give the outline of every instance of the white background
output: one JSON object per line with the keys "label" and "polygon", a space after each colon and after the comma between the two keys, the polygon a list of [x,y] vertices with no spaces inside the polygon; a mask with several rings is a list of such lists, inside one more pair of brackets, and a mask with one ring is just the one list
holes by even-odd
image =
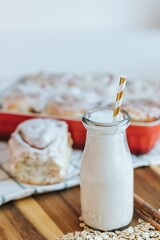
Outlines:
{"label": "white background", "polygon": [[0,0],[0,78],[2,79],[6,76],[19,75],[43,70],[58,71],[76,71],[80,72],[97,71],[105,71],[119,74],[124,73],[131,77],[137,78],[146,78],[156,80],[160,80],[160,0],[129,0],[63,0]]}

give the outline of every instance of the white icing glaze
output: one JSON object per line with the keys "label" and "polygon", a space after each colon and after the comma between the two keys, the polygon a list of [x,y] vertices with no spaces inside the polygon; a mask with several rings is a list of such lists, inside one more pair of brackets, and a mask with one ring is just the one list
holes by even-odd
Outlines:
{"label": "white icing glaze", "polygon": [[125,97],[129,99],[151,99],[155,91],[155,87],[153,83],[148,81],[142,80],[137,80],[133,81],[128,81],[126,87],[126,94],[125,92],[126,96]]}
{"label": "white icing glaze", "polygon": [[33,82],[34,83],[30,82],[25,82],[27,83],[20,83],[17,87],[16,85],[15,91],[17,91],[22,92],[22,93],[31,95],[32,94],[42,94],[43,88],[35,83]]}
{"label": "white icing glaze", "polygon": [[[44,120],[40,119],[31,119],[33,120],[23,122],[23,123],[19,125],[17,131],[22,133],[24,136],[24,140],[30,144],[31,145],[36,147],[37,148],[44,148],[58,137],[59,129],[62,125],[61,123],[57,123],[53,121],[48,119]],[[59,128],[57,127],[58,125],[59,127]]]}
{"label": "white icing glaze", "polygon": [[32,111],[38,112],[42,112],[45,108],[48,102],[50,97],[50,93],[47,91],[46,91],[39,93],[33,90],[34,91],[29,92],[29,89],[25,91],[27,92],[19,91],[17,93],[17,90],[14,92],[9,93],[5,98],[1,100],[1,103],[4,109],[11,110],[13,109],[9,107],[12,106],[14,103],[14,110],[20,111],[24,112],[34,110]]}
{"label": "white icing glaze", "polygon": [[[68,111],[73,110],[72,116],[76,116],[81,117],[81,113],[95,107],[102,106],[115,102],[116,95],[118,87],[119,77],[106,74],[58,74],[42,73],[42,74],[31,76],[23,82],[18,84],[12,92],[8,93],[8,96],[12,96],[11,98],[7,98],[2,99],[2,105],[4,109],[12,110],[12,103],[16,104],[15,105],[14,111],[19,111],[23,112],[27,111],[43,113],[47,113],[48,109],[50,109],[50,104],[57,105],[57,110],[60,106],[60,108],[66,107],[64,114]],[[136,119],[145,119],[146,113],[149,116],[159,116],[159,110],[153,103],[153,107],[151,108],[144,104],[145,105],[144,109],[141,109],[141,104],[137,103],[133,106],[130,102],[133,100],[152,100],[154,95],[154,102],[160,107],[160,84],[154,84],[151,82],[144,80],[139,80],[133,81],[127,80],[127,83],[124,95],[123,102],[129,107],[133,108],[133,114],[137,115]],[[135,112],[140,107],[141,114]],[[55,114],[58,115],[58,110]],[[15,108],[17,103],[17,109]],[[63,113],[63,109],[61,112]]]}
{"label": "white icing glaze", "polygon": [[[55,114],[59,112],[68,111],[72,111],[73,113],[72,115],[76,117],[78,113],[79,118],[85,111],[98,106],[102,102],[103,98],[103,97],[96,93],[95,91],[91,90],[87,90],[81,89],[76,86],[70,86],[72,87],[67,87],[63,89],[65,90],[60,92],[58,96],[58,94],[53,96],[54,97],[50,98],[49,105],[48,109],[51,109],[51,113],[53,114],[54,113]],[[52,109],[52,105],[54,110],[55,107],[56,109],[56,113],[53,112]]]}
{"label": "white icing glaze", "polygon": [[[49,119],[31,119],[20,124],[12,135],[12,136],[9,142],[12,152],[12,161],[15,162],[23,161],[23,157],[29,157],[33,159],[33,161],[38,159],[38,161],[43,162],[47,161],[49,159],[54,161],[58,165],[63,167],[64,163],[64,156],[62,157],[65,151],[69,148],[68,141],[67,128],[67,124],[64,122],[57,121]],[[21,137],[20,131],[24,134],[25,140]]]}
{"label": "white icing glaze", "polygon": [[124,106],[125,109],[125,106],[132,118],[132,119],[139,120],[144,120],[144,121],[148,118],[154,118],[159,119],[160,117],[160,105],[157,105],[155,102],[149,101],[145,99],[144,100],[140,99],[142,100],[132,100],[127,102]]}

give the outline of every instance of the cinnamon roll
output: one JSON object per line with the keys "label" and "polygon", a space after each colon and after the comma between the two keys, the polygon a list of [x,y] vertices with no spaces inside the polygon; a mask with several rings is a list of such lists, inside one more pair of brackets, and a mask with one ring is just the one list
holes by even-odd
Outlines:
{"label": "cinnamon roll", "polygon": [[70,81],[71,83],[74,78],[75,80],[75,75],[71,74],[57,73],[39,73],[34,75],[28,76],[22,80],[24,84],[28,83],[31,84],[35,84],[42,87],[48,87],[48,86],[52,87],[56,87],[62,84],[63,86],[66,85],[70,85]]}
{"label": "cinnamon roll", "polygon": [[145,80],[140,80],[142,79],[134,81],[133,80],[129,81],[127,81],[126,86],[127,91],[125,91],[125,99],[133,100],[136,99],[148,99],[146,100],[152,99],[152,97],[155,92],[156,88],[156,84],[153,83],[153,82]]}
{"label": "cinnamon roll", "polygon": [[80,119],[85,112],[90,109],[100,106],[101,100],[102,102],[102,97],[95,92],[91,90],[83,90],[75,86],[71,86],[66,92],[66,90],[60,94],[56,96],[55,95],[51,98],[50,99],[46,108],[46,113],[60,117],[67,117],[76,118]]}
{"label": "cinnamon roll", "polygon": [[28,83],[22,84],[18,84],[15,89],[8,93],[1,99],[0,104],[3,109],[14,112],[27,113],[27,112],[34,113],[41,113],[45,108],[47,103],[50,96],[50,93],[46,87],[44,88],[41,87],[35,84]]}
{"label": "cinnamon roll", "polygon": [[11,171],[13,175],[21,181],[30,184],[51,184],[60,181],[65,178],[67,170],[68,162],[70,158],[72,150],[72,142],[70,134],[68,132],[68,128],[65,122],[48,119],[32,119],[21,123],[12,135],[9,141],[9,145],[11,152],[11,157],[10,161]]}
{"label": "cinnamon roll", "polygon": [[[25,113],[34,113],[47,116],[50,115],[62,118],[67,118],[78,119],[80,120],[83,114],[90,109],[107,105],[115,102],[115,97],[117,93],[119,76],[105,73],[99,74],[94,73],[92,74],[85,74],[43,73],[27,76],[26,78],[18,82],[11,91],[1,98],[0,103],[0,108],[6,111]],[[131,80],[127,81],[127,84],[123,102],[125,101],[124,107],[130,114],[133,121],[147,122],[159,119],[160,83],[146,80],[136,79],[138,80]]]}
{"label": "cinnamon roll", "polygon": [[150,122],[155,121],[159,119],[160,119],[160,104],[155,102],[155,101],[144,99],[134,99],[129,100],[129,98],[123,105],[122,103],[122,108],[129,113],[132,121],[135,122]]}

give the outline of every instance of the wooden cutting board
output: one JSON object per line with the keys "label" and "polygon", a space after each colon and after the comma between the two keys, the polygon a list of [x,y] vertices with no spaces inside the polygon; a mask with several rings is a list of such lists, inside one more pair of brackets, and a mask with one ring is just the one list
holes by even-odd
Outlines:
{"label": "wooden cutting board", "polygon": [[[0,207],[0,240],[53,240],[61,236],[65,233],[81,229],[79,226],[80,206],[80,192],[79,187],[75,187],[70,189],[31,197],[21,200],[14,201],[6,204]],[[142,197],[156,208],[160,208],[160,167],[147,167],[145,168],[140,168],[135,170],[135,191],[138,195]],[[138,216],[135,215],[131,224],[136,225]]]}

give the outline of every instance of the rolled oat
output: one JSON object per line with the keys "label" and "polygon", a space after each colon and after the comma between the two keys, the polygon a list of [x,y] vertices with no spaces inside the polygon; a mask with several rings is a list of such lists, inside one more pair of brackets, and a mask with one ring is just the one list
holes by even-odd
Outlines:
{"label": "rolled oat", "polygon": [[[160,231],[157,230],[150,224],[141,219],[138,219],[138,225],[134,227],[131,226],[123,230],[122,231],[118,230],[114,232],[103,232],[96,230],[93,229],[89,227],[84,223],[80,223],[80,225],[83,229],[82,231],[78,231],[71,233],[69,233],[60,238],[57,239],[60,240],[120,240],[133,240],[160,240]],[[81,217],[80,220],[82,221]]]}

